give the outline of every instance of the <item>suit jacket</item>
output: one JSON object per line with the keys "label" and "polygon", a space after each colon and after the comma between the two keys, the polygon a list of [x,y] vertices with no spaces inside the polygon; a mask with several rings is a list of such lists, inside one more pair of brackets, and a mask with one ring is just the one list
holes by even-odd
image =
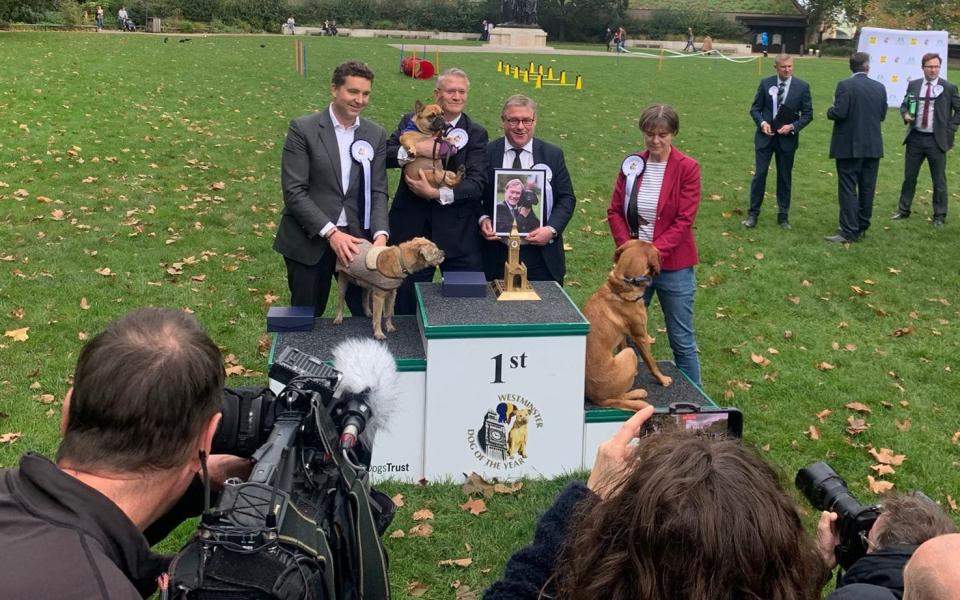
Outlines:
{"label": "suit jacket", "polygon": [[885,88],[882,84],[869,78],[866,73],[857,73],[837,83],[833,105],[827,109],[827,118],[834,121],[829,154],[829,158],[840,159],[865,158],[883,158],[883,146],[881,124],[887,113],[887,96]]}
{"label": "suit jacket", "polygon": [[388,231],[387,204],[387,183],[385,159],[385,131],[379,125],[361,118],[354,139],[368,141],[375,151],[371,166],[371,208],[370,231],[363,231],[364,190],[363,171],[360,163],[354,162],[347,191],[342,189],[342,173],[337,138],[328,108],[291,121],[283,149],[281,172],[284,205],[273,248],[284,256],[306,265],[317,264],[329,246],[325,237],[318,234],[329,223],[336,224],[341,208],[345,209],[349,233],[357,237],[368,237],[378,231]]}
{"label": "suit jacket", "polygon": [[[429,229],[430,233],[428,237],[444,251],[448,259],[479,252],[479,237],[478,218],[482,196],[487,180],[487,163],[485,151],[488,140],[487,130],[463,113],[457,126],[467,132],[468,144],[451,157],[446,166],[447,170],[456,172],[461,166],[465,167],[465,178],[453,188],[454,203],[442,206],[438,201],[420,198],[411,191],[402,175],[389,213],[391,238],[396,244],[424,234]],[[400,145],[399,140],[404,124],[412,113],[404,116],[386,144],[386,164],[388,168],[400,168],[397,156]]]}
{"label": "suit jacket", "polygon": [[[496,212],[496,222],[495,231],[501,232],[506,231],[508,232],[512,229],[513,217],[509,206],[504,200],[498,204]],[[516,217],[518,233],[529,233],[540,226],[540,220],[531,212],[525,217],[518,213]]]}
{"label": "suit jacket", "polygon": [[[533,165],[546,164],[552,172],[551,186],[553,194],[553,205],[549,215],[543,213],[543,225],[555,228],[558,236],[545,246],[541,247],[546,266],[556,281],[562,281],[565,274],[565,256],[563,248],[563,233],[573,214],[576,204],[575,194],[562,149],[538,138],[533,138]],[[486,146],[486,154],[489,165],[487,186],[483,204],[483,213],[492,217],[495,188],[494,179],[494,170],[502,167],[505,146],[504,137],[499,137]],[[545,193],[541,198],[542,210],[545,210]]]}
{"label": "suit jacket", "polygon": [[[690,267],[698,263],[698,256],[692,227],[696,217],[701,197],[701,185],[700,168],[698,162],[673,147],[669,155],[660,192],[654,225],[653,244],[660,252],[662,271],[672,271]],[[607,211],[608,221],[616,248],[633,238],[625,215],[626,187],[626,177],[621,170],[618,175],[610,204]],[[644,151],[638,155],[646,161],[650,152]],[[640,185],[642,178],[641,174],[634,185]]]}
{"label": "suit jacket", "polygon": [[[942,92],[935,100],[933,106],[933,133],[936,144],[941,151],[946,152],[954,147],[955,134],[960,124],[960,96],[957,86],[940,77],[936,83],[944,88]],[[908,82],[907,93],[900,108],[901,115],[905,116],[909,110],[908,95],[912,94],[917,97],[922,97],[922,90],[925,79],[921,78]],[[907,125],[903,144],[911,132],[920,122],[921,118],[918,114],[916,119]]]}
{"label": "suit jacket", "polygon": [[796,77],[792,77],[786,98],[781,108],[795,112],[800,116],[793,122],[794,130],[791,134],[783,136],[776,134],[771,137],[764,135],[760,128],[761,123],[765,121],[773,127],[774,120],[773,107],[773,99],[769,93],[769,88],[778,86],[778,76],[774,75],[761,80],[751,106],[750,113],[757,127],[754,142],[756,148],[765,148],[772,144],[775,138],[779,140],[780,149],[790,152],[795,151],[798,146],[800,130],[810,123],[813,117],[812,101],[809,85],[804,81]]}

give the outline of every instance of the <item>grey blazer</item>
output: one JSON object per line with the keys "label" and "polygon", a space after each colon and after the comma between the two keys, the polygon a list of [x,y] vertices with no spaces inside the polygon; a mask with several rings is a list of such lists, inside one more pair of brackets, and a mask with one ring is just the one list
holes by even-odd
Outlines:
{"label": "grey blazer", "polygon": [[286,257],[306,265],[314,265],[319,261],[328,247],[327,239],[318,234],[328,223],[336,223],[341,209],[345,209],[349,231],[353,236],[370,239],[376,231],[388,231],[388,205],[385,148],[386,135],[382,127],[361,117],[355,140],[367,140],[375,150],[371,166],[371,205],[370,230],[363,231],[364,189],[363,170],[359,162],[354,162],[347,191],[343,190],[339,150],[329,107],[313,114],[297,118],[291,122],[284,145],[281,166],[281,177],[284,207],[272,249]]}

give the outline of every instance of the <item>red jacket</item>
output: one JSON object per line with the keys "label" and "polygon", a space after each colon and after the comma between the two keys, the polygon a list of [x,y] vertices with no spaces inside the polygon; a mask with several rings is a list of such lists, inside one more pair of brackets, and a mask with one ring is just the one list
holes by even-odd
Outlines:
{"label": "red jacket", "polygon": [[[698,264],[698,256],[692,228],[700,202],[701,192],[700,168],[697,161],[672,147],[669,155],[659,198],[654,226],[653,245],[660,251],[662,271],[672,271],[687,268]],[[626,177],[621,171],[618,175],[607,214],[609,226],[617,247],[630,240],[631,236],[624,211]],[[649,152],[645,151],[638,154],[645,162],[648,158]],[[640,185],[642,175],[636,179],[636,185]]]}

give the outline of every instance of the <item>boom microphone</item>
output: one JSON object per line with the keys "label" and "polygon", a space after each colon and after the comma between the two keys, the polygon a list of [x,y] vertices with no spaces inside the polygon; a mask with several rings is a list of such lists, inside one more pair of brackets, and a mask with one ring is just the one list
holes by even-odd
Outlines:
{"label": "boom microphone", "polygon": [[333,348],[334,367],[342,374],[340,389],[353,396],[346,405],[340,444],[342,449],[351,449],[359,436],[367,448],[372,448],[376,434],[391,418],[397,408],[399,394],[395,359],[383,343],[368,338],[350,338]]}

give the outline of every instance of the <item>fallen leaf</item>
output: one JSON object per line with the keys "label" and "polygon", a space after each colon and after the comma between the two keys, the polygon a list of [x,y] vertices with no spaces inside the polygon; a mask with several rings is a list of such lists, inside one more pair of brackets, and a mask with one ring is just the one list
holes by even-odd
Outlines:
{"label": "fallen leaf", "polygon": [[757,252],[754,256],[756,260],[763,260],[764,258],[764,254],[761,252]]}
{"label": "fallen leaf", "polygon": [[911,421],[909,419],[905,419],[901,421],[895,419],[895,425],[898,430],[902,432],[906,432],[910,430],[912,425]]}
{"label": "fallen leaf", "polygon": [[24,342],[29,338],[28,333],[31,327],[22,328],[6,331],[4,335],[11,338],[15,341]]}
{"label": "fallen leaf", "polygon": [[494,492],[502,494],[513,494],[522,489],[523,487],[523,482],[518,481],[508,484],[498,483],[494,485]]}
{"label": "fallen leaf", "polygon": [[400,508],[405,506],[403,494],[397,494],[391,498],[391,499],[396,508]]}
{"label": "fallen leaf", "polygon": [[89,310],[91,307],[86,297],[82,297],[79,305],[82,310]]}
{"label": "fallen leaf", "polygon": [[947,502],[951,510],[952,511],[956,512],[958,510],[958,506],[956,501],[949,495],[947,495]]}
{"label": "fallen leaf", "polygon": [[816,416],[821,423],[825,421],[826,418],[833,414],[833,410],[825,409],[817,413]]}
{"label": "fallen leaf", "polygon": [[224,190],[226,186],[226,185],[223,181],[219,181],[214,183],[209,186],[209,189],[218,191],[220,190]]}
{"label": "fallen leaf", "polygon": [[475,493],[481,493],[488,498],[493,496],[495,492],[494,485],[486,481],[483,477],[473,471],[467,478],[467,482],[461,486],[461,490],[467,495],[471,495]]}
{"label": "fallen leaf", "polygon": [[903,327],[899,327],[890,334],[894,337],[900,337],[911,334],[913,331],[913,327],[909,326],[905,326]]}
{"label": "fallen leaf", "polygon": [[434,518],[434,514],[428,509],[422,509],[413,513],[412,518],[415,521],[421,521],[430,519]]}
{"label": "fallen leaf", "polygon": [[792,303],[796,305],[800,305],[800,299],[798,296],[792,295],[787,295],[787,299]]}
{"label": "fallen leaf", "polygon": [[953,435],[952,434],[951,441],[953,444],[957,444],[960,439],[960,431],[956,431]]}
{"label": "fallen leaf", "polygon": [[871,492],[877,495],[890,491],[895,486],[892,482],[877,480],[872,476],[868,476],[868,486]]}
{"label": "fallen leaf", "polygon": [[52,394],[42,394],[36,398],[42,404],[52,404],[55,400],[55,396]]}
{"label": "fallen leaf", "polygon": [[891,466],[884,464],[878,464],[870,466],[870,468],[877,472],[878,476],[883,476],[889,474],[895,474],[895,470]]}
{"label": "fallen leaf", "polygon": [[412,536],[417,537],[430,537],[433,532],[433,528],[430,524],[426,523],[422,523],[411,528],[407,533]]}
{"label": "fallen leaf", "polygon": [[111,270],[111,269],[107,267],[102,267],[104,268],[96,269],[95,272],[105,277],[113,276],[114,274]]}
{"label": "fallen leaf", "polygon": [[403,538],[406,535],[402,529],[397,529],[390,534],[389,537],[393,539]]}
{"label": "fallen leaf", "polygon": [[857,418],[853,416],[849,416],[847,420],[848,424],[846,431],[852,435],[857,435],[869,429],[869,424],[867,424],[865,419]]}
{"label": "fallen leaf", "polygon": [[817,364],[816,367],[818,370],[825,371],[832,370],[836,368],[835,365],[833,365],[824,361]]}
{"label": "fallen leaf", "polygon": [[22,436],[22,432],[7,432],[9,433],[0,434],[0,443],[7,444],[12,444],[18,440]]}
{"label": "fallen leaf", "polygon": [[461,510],[468,511],[475,516],[478,516],[487,511],[486,505],[484,499],[472,498],[460,506]]}
{"label": "fallen leaf", "polygon": [[904,455],[896,455],[890,448],[882,448],[878,451],[874,448],[870,448],[868,451],[879,463],[900,466],[907,457]]}
{"label": "fallen leaf", "polygon": [[413,597],[421,597],[429,590],[429,586],[426,585],[417,581],[414,581],[407,584],[406,589],[407,594]]}
{"label": "fallen leaf", "polygon": [[751,353],[751,359],[753,363],[762,366],[766,366],[770,364],[769,359],[762,355]]}
{"label": "fallen leaf", "polygon": [[806,433],[810,438],[811,440],[816,441],[820,439],[820,432],[818,428],[814,425],[810,425]]}
{"label": "fallen leaf", "polygon": [[868,406],[862,403],[857,402],[846,403],[845,407],[849,409],[854,410],[859,412],[872,413],[872,409]]}
{"label": "fallen leaf", "polygon": [[793,336],[793,332],[789,330],[785,330],[784,333],[784,338],[787,339],[791,339]]}
{"label": "fallen leaf", "polygon": [[438,566],[458,566],[464,568],[469,567],[472,563],[474,559],[467,557],[469,558],[443,560],[439,561]]}

